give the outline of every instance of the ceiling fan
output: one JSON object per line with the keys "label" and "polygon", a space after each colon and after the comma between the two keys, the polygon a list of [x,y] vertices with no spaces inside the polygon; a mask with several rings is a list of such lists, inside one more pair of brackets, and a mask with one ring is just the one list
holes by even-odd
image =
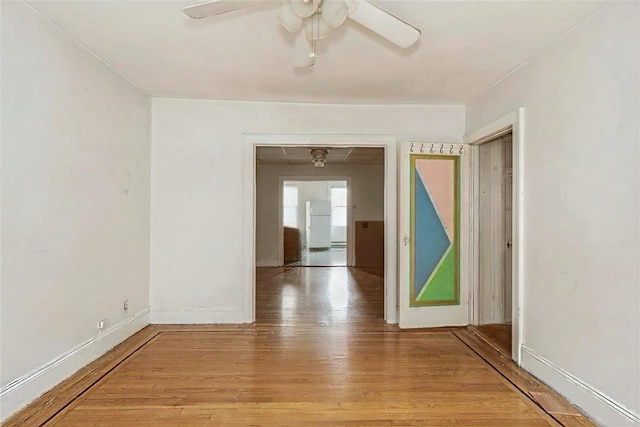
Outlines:
{"label": "ceiling fan", "polygon": [[[419,38],[421,34],[420,30],[404,21],[365,0],[285,0],[278,14],[279,22],[290,32],[296,34],[294,57],[294,67],[301,68],[312,66],[315,58],[316,42],[327,37],[330,28],[338,28],[348,18],[376,33],[382,37],[402,48],[407,48],[413,45]],[[213,0],[206,2],[186,7],[182,10],[186,15],[194,19],[199,19],[247,8],[267,3],[273,0]]]}

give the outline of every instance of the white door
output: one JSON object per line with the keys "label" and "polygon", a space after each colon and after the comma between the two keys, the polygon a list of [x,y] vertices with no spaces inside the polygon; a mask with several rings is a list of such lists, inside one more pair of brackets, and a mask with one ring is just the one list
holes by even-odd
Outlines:
{"label": "white door", "polygon": [[462,257],[468,240],[461,232],[468,229],[461,225],[469,222],[461,219],[468,216],[466,206],[460,205],[467,195],[467,163],[460,144],[402,143],[401,148],[400,163],[400,241],[399,326],[405,328],[453,326],[463,326],[469,324],[468,286]]}

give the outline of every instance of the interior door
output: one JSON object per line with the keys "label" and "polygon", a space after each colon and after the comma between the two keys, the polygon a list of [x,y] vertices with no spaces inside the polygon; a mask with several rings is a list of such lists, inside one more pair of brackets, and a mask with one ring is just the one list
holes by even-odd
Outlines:
{"label": "interior door", "polygon": [[504,159],[505,169],[504,177],[505,185],[505,197],[504,220],[505,240],[504,244],[505,248],[504,273],[504,290],[505,294],[504,298],[505,302],[504,309],[504,319],[505,323],[511,323],[513,315],[512,286],[512,275],[513,253],[512,249],[513,231],[512,221],[513,211],[513,171],[512,148],[512,134],[505,135]]}
{"label": "interior door", "polygon": [[414,143],[401,143],[400,168],[400,240],[399,327],[406,328],[452,326],[463,326],[468,324],[469,315],[468,298],[468,286],[463,269],[463,246],[467,241],[461,232],[462,215],[468,215],[461,203],[467,191],[466,178],[468,168],[465,161],[463,145],[459,144]]}

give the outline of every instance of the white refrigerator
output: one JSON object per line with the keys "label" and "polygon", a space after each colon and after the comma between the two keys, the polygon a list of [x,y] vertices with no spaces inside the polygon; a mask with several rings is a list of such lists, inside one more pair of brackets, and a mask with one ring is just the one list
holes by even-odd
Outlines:
{"label": "white refrigerator", "polygon": [[323,249],[331,247],[331,206],[330,201],[324,200],[312,200],[306,202],[306,227],[307,249]]}

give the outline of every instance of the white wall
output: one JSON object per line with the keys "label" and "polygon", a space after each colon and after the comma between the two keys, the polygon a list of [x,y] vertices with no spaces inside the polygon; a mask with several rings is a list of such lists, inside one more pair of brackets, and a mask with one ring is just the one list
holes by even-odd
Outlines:
{"label": "white wall", "polygon": [[152,139],[151,300],[153,322],[243,322],[242,307],[243,250],[242,245],[243,227],[242,223],[243,191],[243,133],[300,134],[396,134],[402,139],[419,138],[437,141],[461,141],[464,125],[464,106],[413,106],[337,105],[278,103],[235,102],[191,100],[153,99]]}
{"label": "white wall", "polygon": [[[1,158],[2,206],[2,278],[1,327],[2,339],[1,386],[2,419],[148,322],[149,270],[149,218],[150,100],[94,56],[69,39],[24,2],[2,2]],[[106,332],[98,337],[97,322],[106,318]],[[122,310],[125,298],[130,302],[128,312]]]}
{"label": "white wall", "polygon": [[472,131],[522,106],[525,110],[524,162],[525,238],[524,340],[523,366],[559,390],[605,425],[629,425],[640,411],[640,390],[639,223],[639,58],[638,2],[610,2],[531,61],[469,104],[467,111],[467,131]]}

